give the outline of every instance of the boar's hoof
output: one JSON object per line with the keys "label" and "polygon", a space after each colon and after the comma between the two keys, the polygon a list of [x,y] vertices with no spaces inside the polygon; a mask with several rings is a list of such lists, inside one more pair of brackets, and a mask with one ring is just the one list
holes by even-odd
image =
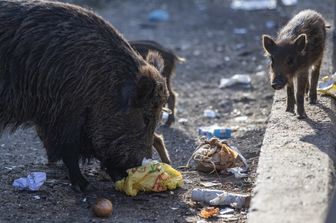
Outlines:
{"label": "boar's hoof", "polygon": [[122,179],[128,175],[126,171],[116,170],[107,170],[107,171],[111,178],[111,180],[115,182]]}
{"label": "boar's hoof", "polygon": [[93,189],[91,185],[90,185],[88,181],[83,178],[77,181],[73,181],[71,184],[72,189],[77,192],[87,192],[92,189]]}

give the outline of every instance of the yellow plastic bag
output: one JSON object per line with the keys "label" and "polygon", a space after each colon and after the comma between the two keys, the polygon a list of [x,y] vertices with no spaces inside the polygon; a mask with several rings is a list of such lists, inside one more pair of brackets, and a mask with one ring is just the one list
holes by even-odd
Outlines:
{"label": "yellow plastic bag", "polygon": [[327,76],[323,77],[321,81],[318,84],[317,90],[321,93],[332,97],[336,99],[336,75],[334,74],[335,75]]}
{"label": "yellow plastic bag", "polygon": [[169,164],[160,163],[156,161],[151,161],[139,167],[137,167],[127,170],[128,176],[116,182],[115,185],[116,190],[125,192],[128,195],[132,196],[136,196],[139,191],[143,191],[150,192],[148,191],[158,192],[175,189],[179,187],[183,186],[183,178],[181,173],[173,168]]}

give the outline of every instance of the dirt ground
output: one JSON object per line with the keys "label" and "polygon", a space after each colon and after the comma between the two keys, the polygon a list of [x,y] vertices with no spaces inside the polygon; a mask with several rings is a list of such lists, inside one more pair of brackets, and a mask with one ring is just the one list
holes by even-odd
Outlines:
{"label": "dirt ground", "polygon": [[[0,222],[196,222],[202,219],[197,215],[203,206],[191,200],[191,189],[204,187],[201,182],[218,182],[222,184],[212,188],[241,193],[250,193],[255,180],[258,157],[273,99],[273,91],[269,85],[266,70],[267,63],[261,47],[261,34],[266,33],[274,35],[284,17],[292,12],[293,8],[287,8],[283,14],[277,10],[235,11],[230,8],[230,1],[206,0],[185,1],[173,0],[168,1],[158,0],[128,1],[117,0],[113,1],[88,1],[90,7],[114,25],[128,40],[145,39],[155,40],[175,50],[178,55],[187,58],[186,63],[177,65],[176,75],[173,79],[173,87],[179,96],[177,102],[177,122],[170,128],[161,127],[159,131],[164,135],[166,145],[171,155],[174,167],[185,165],[198,143],[197,127],[217,124],[227,127],[239,127],[228,142],[238,148],[247,159],[250,166],[247,179],[238,180],[232,176],[206,175],[193,170],[181,170],[185,180],[184,187],[175,191],[159,193],[143,193],[135,197],[129,197],[115,190],[111,182],[102,180],[97,174],[98,164],[94,162],[84,168],[85,175],[98,189],[95,193],[87,194],[76,193],[70,187],[65,167],[61,163],[54,167],[47,167],[45,152],[33,129],[19,130],[12,135],[4,134],[0,140],[0,205]],[[47,181],[38,192],[15,191],[12,186],[13,179],[25,176],[32,171],[46,171]],[[100,219],[93,216],[90,207],[97,197],[106,197],[113,202],[114,208],[112,216],[106,219]],[[235,74],[249,74],[252,78],[252,84],[248,87],[237,86],[223,89],[218,88],[221,78],[227,78]],[[169,12],[170,20],[160,23],[150,23],[147,18],[148,13],[155,9],[163,9]],[[247,209],[242,209],[227,218],[212,218],[209,222],[246,222]],[[203,110],[209,108],[219,111],[219,117],[212,119],[203,117]],[[181,118],[187,119],[187,123],[178,123]],[[88,5],[80,1],[73,1],[83,5]],[[238,34],[242,30],[247,33]]]}

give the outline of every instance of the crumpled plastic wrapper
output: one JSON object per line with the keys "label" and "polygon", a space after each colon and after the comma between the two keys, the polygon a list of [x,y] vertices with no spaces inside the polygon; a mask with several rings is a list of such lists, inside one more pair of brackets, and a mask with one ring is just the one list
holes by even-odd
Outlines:
{"label": "crumpled plastic wrapper", "polygon": [[233,173],[239,178],[248,176],[240,173],[246,172],[248,168],[248,165],[246,160],[240,153],[236,148],[229,146],[226,141],[221,141],[217,138],[214,137],[209,140],[203,139],[203,141],[196,149],[187,165],[187,167],[192,159],[197,165],[196,169],[203,172],[209,172],[211,173],[216,171],[219,172],[229,172]]}
{"label": "crumpled plastic wrapper", "polygon": [[19,190],[23,190],[38,191],[41,186],[43,185],[46,180],[46,173],[44,172],[32,172],[26,177],[24,177],[14,180],[13,185],[14,188]]}
{"label": "crumpled plastic wrapper", "polygon": [[321,81],[320,80],[317,87],[317,91],[325,95],[327,95],[333,97],[335,100],[336,98],[336,72],[335,74],[323,77]]}
{"label": "crumpled plastic wrapper", "polygon": [[136,196],[139,191],[152,192],[160,192],[168,190],[172,190],[183,186],[183,178],[181,173],[170,166],[170,165],[153,160],[144,160],[142,166],[133,168],[127,170],[128,176],[116,182],[115,185],[116,190],[125,192],[128,196]]}

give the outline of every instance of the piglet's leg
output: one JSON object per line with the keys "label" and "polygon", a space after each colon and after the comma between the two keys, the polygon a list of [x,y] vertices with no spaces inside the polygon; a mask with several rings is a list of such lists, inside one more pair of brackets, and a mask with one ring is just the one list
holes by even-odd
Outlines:
{"label": "piglet's leg", "polygon": [[294,93],[294,87],[293,82],[291,82],[287,84],[287,105],[286,112],[289,112],[294,113],[295,98]]}
{"label": "piglet's leg", "polygon": [[304,107],[304,99],[306,84],[308,80],[308,70],[306,70],[298,75],[297,86],[296,98],[297,106],[298,119],[303,119],[307,117]]}
{"label": "piglet's leg", "polygon": [[312,70],[311,77],[311,81],[309,92],[309,103],[312,104],[316,104],[317,100],[317,85],[319,77],[321,64],[321,60],[319,60],[314,66]]}
{"label": "piglet's leg", "polygon": [[159,154],[160,158],[161,158],[162,162],[169,164],[171,163],[171,162],[168,151],[167,150],[164,144],[163,137],[155,133],[154,134],[154,140],[153,145],[155,149],[156,149]]}

